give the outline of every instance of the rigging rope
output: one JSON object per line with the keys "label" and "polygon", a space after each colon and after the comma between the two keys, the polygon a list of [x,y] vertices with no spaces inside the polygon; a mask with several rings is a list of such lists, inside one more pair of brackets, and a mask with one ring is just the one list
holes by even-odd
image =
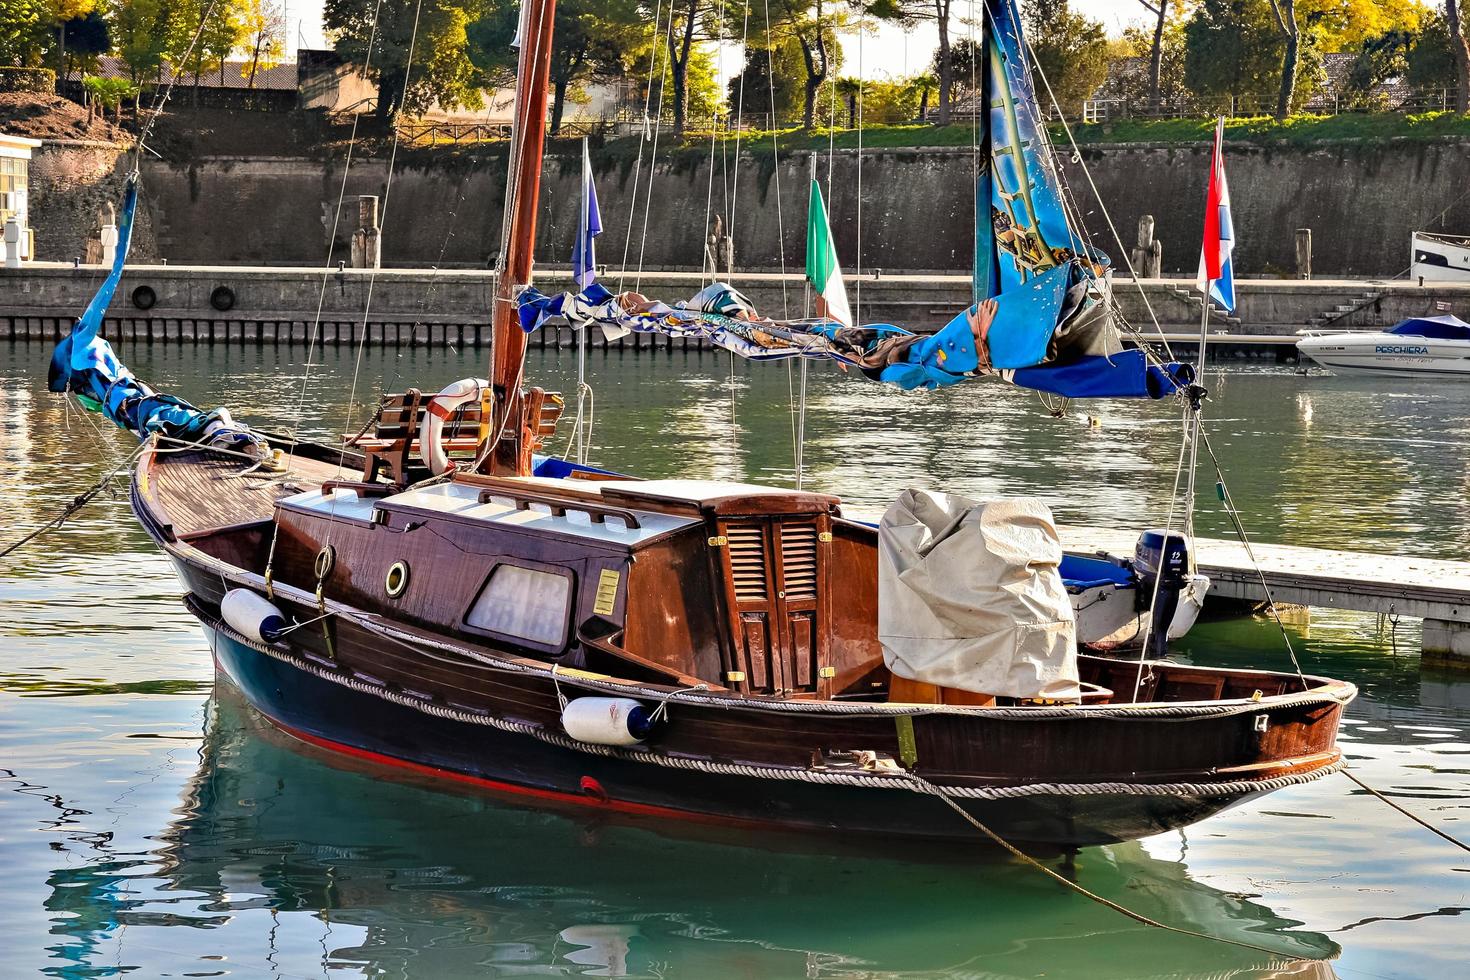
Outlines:
{"label": "rigging rope", "polygon": [[[1037,76],[1041,79],[1051,103],[1058,108],[1058,117],[1068,141],[1072,148],[1075,160],[1085,176],[1120,253],[1122,261],[1139,293],[1167,357],[1173,361],[1174,355],[1147,293],[1133,265],[1129,251],[1125,245],[1077,143],[1043,68],[1017,23],[1016,29]],[[1037,128],[1045,139],[1045,126]]]}
{"label": "rigging rope", "polygon": [[[662,14],[662,0],[656,0],[648,76],[648,84],[645,95],[645,100],[629,208],[629,215],[625,236],[625,243],[619,275],[618,291],[622,293],[626,274],[643,160],[644,146],[648,141],[649,113],[655,81],[655,72],[660,45],[660,25]],[[662,87],[660,83],[660,117],[662,112]],[[672,20],[672,0],[670,0],[669,15]],[[650,182],[652,181],[652,162],[650,162]]]}

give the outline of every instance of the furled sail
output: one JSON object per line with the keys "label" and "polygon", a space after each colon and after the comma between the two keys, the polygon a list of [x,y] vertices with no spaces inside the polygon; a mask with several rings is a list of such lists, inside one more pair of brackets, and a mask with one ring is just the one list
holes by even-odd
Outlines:
{"label": "furled sail", "polygon": [[47,385],[52,392],[74,392],[83,404],[141,439],[157,433],[180,440],[241,449],[263,458],[270,453],[266,441],[241,423],[236,423],[223,408],[208,413],[175,396],[158,393],[134,376],[117,357],[110,344],[100,336],[104,316],[119,283],[130,247],[138,192],[137,173],[130,176],[118,229],[118,241],[112,268],[84,312],[53,351]]}
{"label": "furled sail", "polygon": [[1015,0],[985,0],[985,69],[982,77],[983,151],[977,155],[974,278],[974,303],[933,334],[921,335],[890,324],[849,325],[821,189],[813,182],[808,227],[808,274],[825,316],[798,321],[765,318],[731,286],[714,282],[690,300],[668,305],[632,292],[615,294],[596,284],[576,294],[547,295],[528,287],[518,299],[521,326],[529,333],[546,325],[599,326],[609,340],[636,332],[700,340],[750,359],[823,358],[856,369],[868,377],[906,389],[945,387],[973,377],[992,377],[1024,387],[1069,397],[1164,397],[1194,380],[1189,365],[1151,364],[1144,351],[1124,349],[1113,312],[1109,257],[1087,245],[1071,218],[1034,93]]}

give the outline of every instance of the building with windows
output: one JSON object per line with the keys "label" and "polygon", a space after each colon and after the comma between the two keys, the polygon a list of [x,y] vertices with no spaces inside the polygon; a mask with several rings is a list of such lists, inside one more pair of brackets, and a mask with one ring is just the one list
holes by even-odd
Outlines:
{"label": "building with windows", "polygon": [[[28,225],[29,169],[32,152],[42,144],[39,140],[0,133],[0,229],[4,229],[4,258],[7,265],[16,264],[21,260],[30,260],[34,254],[33,236]],[[13,220],[16,230],[9,228]]]}

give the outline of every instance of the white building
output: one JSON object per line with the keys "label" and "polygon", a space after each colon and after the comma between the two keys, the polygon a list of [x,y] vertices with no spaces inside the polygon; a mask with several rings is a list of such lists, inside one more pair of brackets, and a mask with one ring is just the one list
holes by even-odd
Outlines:
{"label": "white building", "polygon": [[33,151],[42,144],[39,140],[0,133],[0,226],[4,231],[4,265],[17,268],[22,260],[30,260],[34,255],[33,235],[28,224],[29,164]]}

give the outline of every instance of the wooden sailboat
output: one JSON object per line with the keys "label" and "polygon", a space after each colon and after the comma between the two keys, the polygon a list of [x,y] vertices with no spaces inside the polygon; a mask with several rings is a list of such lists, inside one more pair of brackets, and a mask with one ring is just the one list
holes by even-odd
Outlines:
{"label": "wooden sailboat", "polygon": [[[448,400],[389,397],[374,436],[346,449],[253,435],[290,460],[286,476],[268,482],[242,470],[239,454],[194,440],[152,437],[137,462],[131,503],[140,521],[174,563],[208,639],[220,676],[274,724],[304,741],[358,757],[530,798],[684,820],[857,834],[975,839],[975,831],[937,793],[1010,840],[1076,846],[1132,839],[1191,823],[1253,796],[1320,777],[1342,765],[1335,738],[1351,684],[1297,674],[1078,657],[1079,696],[1058,700],[986,695],[896,676],[879,639],[879,529],[848,518],[836,496],[745,484],[620,478],[588,467],[537,464],[533,453],[559,413],[559,400],[523,382],[525,335],[516,319],[521,289],[530,283],[542,151],[552,0],[525,4],[507,238],[494,305],[495,347],[488,395],[469,388]],[[472,449],[472,457],[441,480],[422,481],[414,459],[424,447]]]}

